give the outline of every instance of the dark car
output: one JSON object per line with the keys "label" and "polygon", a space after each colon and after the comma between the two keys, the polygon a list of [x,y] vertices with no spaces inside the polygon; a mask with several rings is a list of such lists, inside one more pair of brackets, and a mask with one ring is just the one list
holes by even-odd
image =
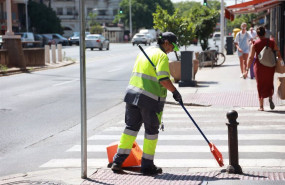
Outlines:
{"label": "dark car", "polygon": [[[75,32],[72,34],[74,35],[68,38],[69,44],[70,46],[74,44],[77,45],[79,45],[80,33],[79,32]],[[85,32],[85,36],[89,35],[91,33],[89,32]]]}
{"label": "dark car", "polygon": [[55,40],[53,40],[53,38],[51,34],[42,34],[43,40],[44,45],[49,45],[56,44]]}
{"label": "dark car", "polygon": [[57,34],[52,34],[52,39],[55,40],[56,44],[63,44],[61,45],[65,46],[69,45],[68,39],[64,37],[59,34],[55,33]]}
{"label": "dark car", "polygon": [[80,33],[78,32],[74,32],[72,36],[68,38],[69,44],[70,45],[74,45],[72,44],[79,45],[79,41]]}
{"label": "dark car", "polygon": [[43,35],[39,34],[34,34],[35,41],[38,43],[35,43],[35,46],[38,47],[44,47],[45,44],[44,41]]}

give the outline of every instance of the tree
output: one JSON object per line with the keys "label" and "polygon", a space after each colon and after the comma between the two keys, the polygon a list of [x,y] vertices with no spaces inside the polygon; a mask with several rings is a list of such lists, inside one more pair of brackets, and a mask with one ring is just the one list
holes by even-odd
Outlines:
{"label": "tree", "polygon": [[[138,30],[141,28],[146,28],[148,29],[153,27],[153,17],[152,15],[156,10],[157,5],[161,6],[162,8],[166,10],[171,14],[174,12],[174,7],[171,1],[172,0],[131,0],[132,4],[132,22],[133,30]],[[120,10],[122,10],[122,13],[117,14],[115,19],[114,22],[121,22],[125,24],[125,25],[129,25],[129,0],[122,0],[120,4]]]}
{"label": "tree", "polygon": [[61,22],[59,18],[57,17],[55,12],[50,8],[43,4],[34,2],[35,1],[29,1],[28,6],[28,12],[31,22],[30,20],[31,27],[35,28],[36,32],[39,33],[57,33],[61,34],[63,33],[63,29],[61,26]]}
{"label": "tree", "polygon": [[102,34],[103,30],[102,26],[98,24],[99,25],[94,25],[90,27],[90,30],[89,30],[91,34]]}
{"label": "tree", "polygon": [[89,30],[91,34],[102,34],[103,30],[102,26],[96,21],[97,14],[92,12],[90,12],[88,16],[89,17],[89,21],[88,22],[90,30]]}
{"label": "tree", "polygon": [[153,13],[154,21],[154,28],[159,30],[163,32],[169,31],[174,33],[177,37],[177,41],[179,46],[185,46],[185,50],[186,50],[186,46],[190,45],[190,43],[195,37],[195,28],[193,23],[188,19],[184,17],[178,15],[178,10],[175,11],[173,15],[169,15],[167,11],[168,10],[163,10],[162,7],[158,6],[157,7],[156,13]]}
{"label": "tree", "polygon": [[194,24],[195,24],[196,30],[196,34],[198,38],[202,48],[204,51],[208,46],[208,40],[211,34],[213,33],[217,23],[220,19],[220,15],[218,11],[216,11],[221,9],[221,5],[219,1],[215,0],[211,1],[207,0],[207,6],[202,6],[201,3],[193,2],[185,2],[175,3],[174,5],[176,9],[179,9],[179,14],[183,16],[184,17],[189,17]]}
{"label": "tree", "polygon": [[217,10],[211,9],[206,6],[199,6],[201,7],[196,7],[192,8],[188,15],[188,16],[196,25],[196,35],[197,35],[203,51],[204,50],[208,47],[208,40],[210,36],[214,31],[214,29],[217,23],[217,17],[219,16],[219,12]]}
{"label": "tree", "polygon": [[227,24],[227,31],[229,32],[233,32],[231,31],[235,28],[240,28],[240,27],[243,22],[247,23],[247,25],[248,29],[251,25],[252,22],[253,24],[253,19],[254,19],[259,16],[255,14],[245,14],[241,15],[235,16],[235,19],[232,21],[228,21]]}

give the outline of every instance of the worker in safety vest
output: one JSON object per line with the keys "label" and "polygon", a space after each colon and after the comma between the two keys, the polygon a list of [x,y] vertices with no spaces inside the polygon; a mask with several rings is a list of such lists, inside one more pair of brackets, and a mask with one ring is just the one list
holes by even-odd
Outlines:
{"label": "worker in safety vest", "polygon": [[167,94],[167,89],[173,93],[173,97],[177,102],[182,101],[182,97],[170,80],[169,61],[167,54],[173,51],[179,51],[177,44],[176,46],[177,37],[171,32],[166,32],[159,35],[157,43],[157,46],[149,47],[145,51],[155,66],[155,69],[142,52],[138,54],[132,73],[124,100],[126,103],[125,120],[126,126],[119,143],[117,153],[115,154],[111,168],[115,172],[121,171],[121,165],[130,153],[134,142],[143,122],[145,129],[145,134],[143,148],[143,154],[141,164],[141,172],[145,175],[152,175],[162,173],[162,169],[155,166],[153,160],[158,139],[159,127],[161,121],[162,113]]}

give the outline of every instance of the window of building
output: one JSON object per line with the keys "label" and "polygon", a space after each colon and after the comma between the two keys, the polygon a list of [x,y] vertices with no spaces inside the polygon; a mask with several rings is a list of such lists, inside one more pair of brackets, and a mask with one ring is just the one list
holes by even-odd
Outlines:
{"label": "window of building", "polygon": [[69,15],[73,15],[73,7],[67,7],[67,9],[65,10],[67,10],[66,14]]}
{"label": "window of building", "polygon": [[114,16],[118,14],[118,9],[113,9],[113,14]]}
{"label": "window of building", "polygon": [[93,12],[93,8],[87,8],[87,15],[88,15]]}
{"label": "window of building", "polygon": [[98,13],[98,15],[106,15],[106,10],[99,10]]}
{"label": "window of building", "polygon": [[63,8],[57,8],[56,11],[57,15],[63,15]]}

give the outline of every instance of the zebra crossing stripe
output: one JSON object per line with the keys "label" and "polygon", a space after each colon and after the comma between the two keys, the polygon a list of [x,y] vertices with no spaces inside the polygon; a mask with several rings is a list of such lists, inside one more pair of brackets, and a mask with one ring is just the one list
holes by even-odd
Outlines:
{"label": "zebra crossing stripe", "polygon": [[[157,166],[162,167],[170,167],[201,168],[219,167],[215,159],[155,159],[154,161]],[[285,160],[279,159],[239,159],[239,162],[240,166],[245,167],[285,167]],[[69,159],[53,159],[44,164],[39,167],[41,168],[77,168],[81,167],[81,159],[79,158],[71,158]],[[95,159],[90,157],[87,161],[88,167],[92,167],[97,168],[107,167],[108,162],[108,158],[99,158]],[[226,167],[228,164],[228,160],[223,161]]]}
{"label": "zebra crossing stripe", "polygon": [[[245,113],[243,114],[239,114],[238,119],[242,117],[259,117],[257,118],[264,117],[268,117],[272,118],[273,115],[271,114],[257,114],[249,113]],[[200,118],[219,117],[226,118],[226,113],[224,116],[221,114],[192,114],[192,116],[196,118]],[[167,119],[168,118],[188,118],[188,116],[184,113],[186,112],[181,112],[184,114],[177,114],[179,113],[171,114],[165,114],[164,112],[163,117],[163,118]],[[283,116],[280,115],[279,117],[281,120]],[[278,116],[274,115],[275,118],[278,118]],[[284,121],[284,118],[283,119]]]}
{"label": "zebra crossing stripe", "polygon": [[[256,126],[256,125],[247,126],[239,125],[238,128],[238,130],[276,130],[285,131],[285,128],[280,128],[280,125],[260,125]],[[206,126],[208,127],[203,128],[203,132],[205,130],[227,130],[227,126],[226,125],[224,126],[210,126],[212,127]],[[182,128],[172,127],[168,130],[173,131],[182,131],[193,130],[197,130],[196,127],[184,127]],[[126,128],[123,126],[119,126],[115,127],[109,127],[103,130],[106,131],[122,131]]]}
{"label": "zebra crossing stripe", "polygon": [[[171,153],[177,153],[175,152],[184,153],[193,153],[200,152],[198,153],[207,152],[207,154],[210,150],[206,143],[205,142],[205,146],[199,146],[179,145],[158,145],[156,148],[156,153],[162,153],[160,152]],[[285,146],[267,145],[252,145],[244,146],[242,145],[238,147],[239,152],[253,153],[258,152],[267,152],[284,153],[285,155]],[[87,151],[90,152],[106,152],[106,149],[107,145],[87,145]],[[81,145],[74,145],[73,147],[67,150],[67,152],[80,152],[81,150]],[[220,152],[228,152],[228,146],[217,146]]]}
{"label": "zebra crossing stripe", "polygon": [[[285,140],[285,134],[239,134],[238,136],[238,140]],[[202,136],[200,135],[166,135],[160,134],[158,139],[161,140],[175,140],[179,141],[186,140],[204,140]],[[115,141],[120,139],[121,135],[94,135],[90,137],[89,136],[88,140],[108,140]],[[226,134],[221,134],[217,135],[208,135],[208,138],[210,141],[215,140],[228,140],[228,135]],[[137,135],[137,140],[143,140],[145,136],[141,135]]]}

